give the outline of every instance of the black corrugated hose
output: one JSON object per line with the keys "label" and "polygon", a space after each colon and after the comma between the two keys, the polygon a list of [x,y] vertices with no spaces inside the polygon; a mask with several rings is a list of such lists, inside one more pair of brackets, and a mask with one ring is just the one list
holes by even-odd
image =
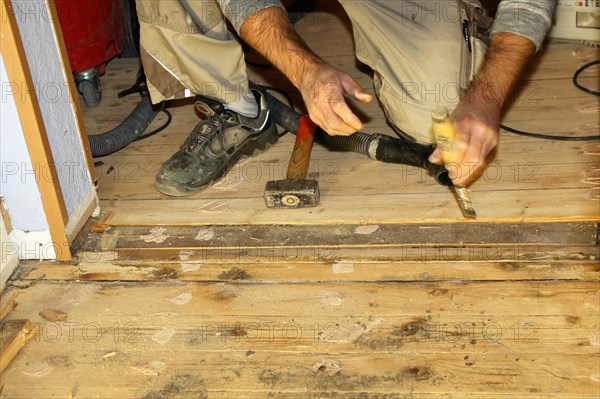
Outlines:
{"label": "black corrugated hose", "polygon": [[[372,159],[388,163],[405,164],[425,169],[434,177],[439,184],[446,186],[453,185],[444,166],[431,163],[427,160],[433,151],[433,147],[429,145],[423,145],[410,141],[381,134],[369,134],[358,132],[348,136],[331,136],[319,128],[315,139],[318,143],[332,150],[356,152],[368,156]],[[98,157],[110,154],[123,148],[135,140],[139,139],[160,111],[153,109],[149,95],[145,91],[142,95],[141,101],[131,113],[120,125],[109,131],[102,134],[89,136],[90,147],[93,156]],[[297,131],[300,114],[268,93],[266,93],[269,108],[274,121],[283,128],[295,134]]]}
{"label": "black corrugated hose", "polygon": [[142,135],[160,111],[160,109],[156,110],[153,109],[149,95],[143,94],[140,102],[127,118],[118,126],[107,132],[97,135],[92,135],[88,136],[92,155],[96,157],[107,155],[122,149]]}
{"label": "black corrugated hose", "polygon": [[[453,186],[447,171],[442,165],[433,164],[427,160],[433,151],[433,146],[419,144],[414,142],[381,134],[369,134],[358,132],[348,136],[331,136],[319,128],[315,137],[315,141],[332,150],[349,151],[366,155],[373,159],[388,163],[405,164],[425,169],[435,178],[438,183],[444,186]],[[266,93],[269,108],[274,121],[283,128],[295,134],[297,131],[300,114],[270,94]]]}

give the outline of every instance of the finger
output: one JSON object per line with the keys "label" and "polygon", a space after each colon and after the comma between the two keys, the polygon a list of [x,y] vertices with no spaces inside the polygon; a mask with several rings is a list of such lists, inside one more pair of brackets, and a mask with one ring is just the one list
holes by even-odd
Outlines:
{"label": "finger", "polygon": [[343,87],[346,93],[354,98],[359,101],[365,103],[372,102],[373,96],[366,92],[353,78],[348,75],[343,75],[341,79]]}
{"label": "finger", "polygon": [[479,178],[487,165],[488,156],[498,143],[481,140],[480,142],[476,141],[470,147],[463,161],[463,170],[465,170],[469,173],[464,175],[459,179],[458,184],[465,186],[472,184],[475,180]]}
{"label": "finger", "polygon": [[475,143],[472,145],[470,145],[467,151],[463,160],[459,166],[461,173],[456,178],[455,184],[463,186],[467,186],[473,182],[475,176],[477,171],[482,167],[484,159],[481,156],[481,143]]}
{"label": "finger", "polygon": [[482,172],[484,163],[479,163],[475,164],[461,165],[461,170],[467,171],[454,179],[452,180],[455,185],[466,187],[470,186]]}
{"label": "finger", "polygon": [[482,147],[481,158],[485,160],[490,154],[498,144],[498,139],[499,133],[497,132],[496,131],[492,139],[488,141],[486,141]]}
{"label": "finger", "polygon": [[336,114],[333,112],[325,114],[327,129],[326,131],[331,135],[335,136],[336,135],[348,136],[356,132],[358,129],[348,124]]}
{"label": "finger", "polygon": [[441,150],[438,148],[436,148],[433,152],[428,158],[429,162],[436,164],[440,164],[441,165],[443,163]]}
{"label": "finger", "polygon": [[359,118],[351,110],[346,102],[344,95],[344,88],[338,84],[333,87],[327,86],[326,89],[329,95],[323,98],[328,98],[322,105],[323,107],[323,114],[330,126],[332,132],[336,134],[350,134],[360,129],[362,129],[363,125]]}
{"label": "finger", "polygon": [[[323,107],[317,107],[317,110],[310,110],[311,119],[325,131],[332,136],[339,135],[349,135],[357,131],[352,127],[347,125],[340,117],[335,114],[327,104],[324,104]],[[324,109],[325,106],[329,109]]]}
{"label": "finger", "polygon": [[453,147],[452,155],[453,163],[450,171],[449,172],[449,176],[455,184],[459,184],[459,181],[463,179],[466,174],[467,176],[467,169],[465,168],[464,161],[469,145],[468,141],[470,136],[468,132],[459,131],[457,127],[457,133],[455,141]]}
{"label": "finger", "polygon": [[360,120],[352,111],[344,100],[343,97],[340,102],[331,103],[331,107],[333,112],[343,121],[345,125],[351,127],[354,132],[363,128],[363,124]]}

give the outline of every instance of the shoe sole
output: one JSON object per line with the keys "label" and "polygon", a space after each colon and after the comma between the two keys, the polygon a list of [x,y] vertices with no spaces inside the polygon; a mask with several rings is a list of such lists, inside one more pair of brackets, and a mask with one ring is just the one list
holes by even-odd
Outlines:
{"label": "shoe sole", "polygon": [[230,160],[225,162],[218,170],[214,178],[208,183],[200,187],[192,189],[183,185],[171,182],[162,182],[157,178],[155,181],[155,186],[158,191],[166,195],[174,197],[183,197],[192,195],[206,189],[223,178],[241,159],[254,157],[264,152],[279,140],[279,134],[275,125],[273,122],[273,130],[271,133],[261,134],[251,137],[242,144],[242,147],[237,154],[233,156]]}

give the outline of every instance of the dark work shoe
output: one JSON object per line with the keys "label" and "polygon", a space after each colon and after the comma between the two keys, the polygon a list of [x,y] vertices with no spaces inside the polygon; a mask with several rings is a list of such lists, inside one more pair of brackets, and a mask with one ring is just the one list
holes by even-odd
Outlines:
{"label": "dark work shoe", "polygon": [[225,110],[222,104],[214,100],[199,96],[196,97],[196,108],[205,115],[204,119],[198,123],[179,151],[163,164],[155,180],[157,190],[167,195],[174,196],[187,196],[205,189],[223,177],[241,158],[256,155],[266,149],[277,141],[279,137],[275,123],[273,123],[268,109],[265,95],[257,90],[251,90],[257,100],[259,107],[259,112],[257,118],[248,118],[229,110]]}

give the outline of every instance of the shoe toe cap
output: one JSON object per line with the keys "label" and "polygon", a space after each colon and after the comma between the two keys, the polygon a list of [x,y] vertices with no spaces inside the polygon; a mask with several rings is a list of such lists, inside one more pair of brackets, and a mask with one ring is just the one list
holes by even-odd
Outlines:
{"label": "shoe toe cap", "polygon": [[158,191],[171,196],[180,196],[189,195],[201,190],[210,184],[210,178],[211,174],[207,164],[200,162],[198,158],[184,152],[180,151],[163,164],[155,178],[155,184]]}

